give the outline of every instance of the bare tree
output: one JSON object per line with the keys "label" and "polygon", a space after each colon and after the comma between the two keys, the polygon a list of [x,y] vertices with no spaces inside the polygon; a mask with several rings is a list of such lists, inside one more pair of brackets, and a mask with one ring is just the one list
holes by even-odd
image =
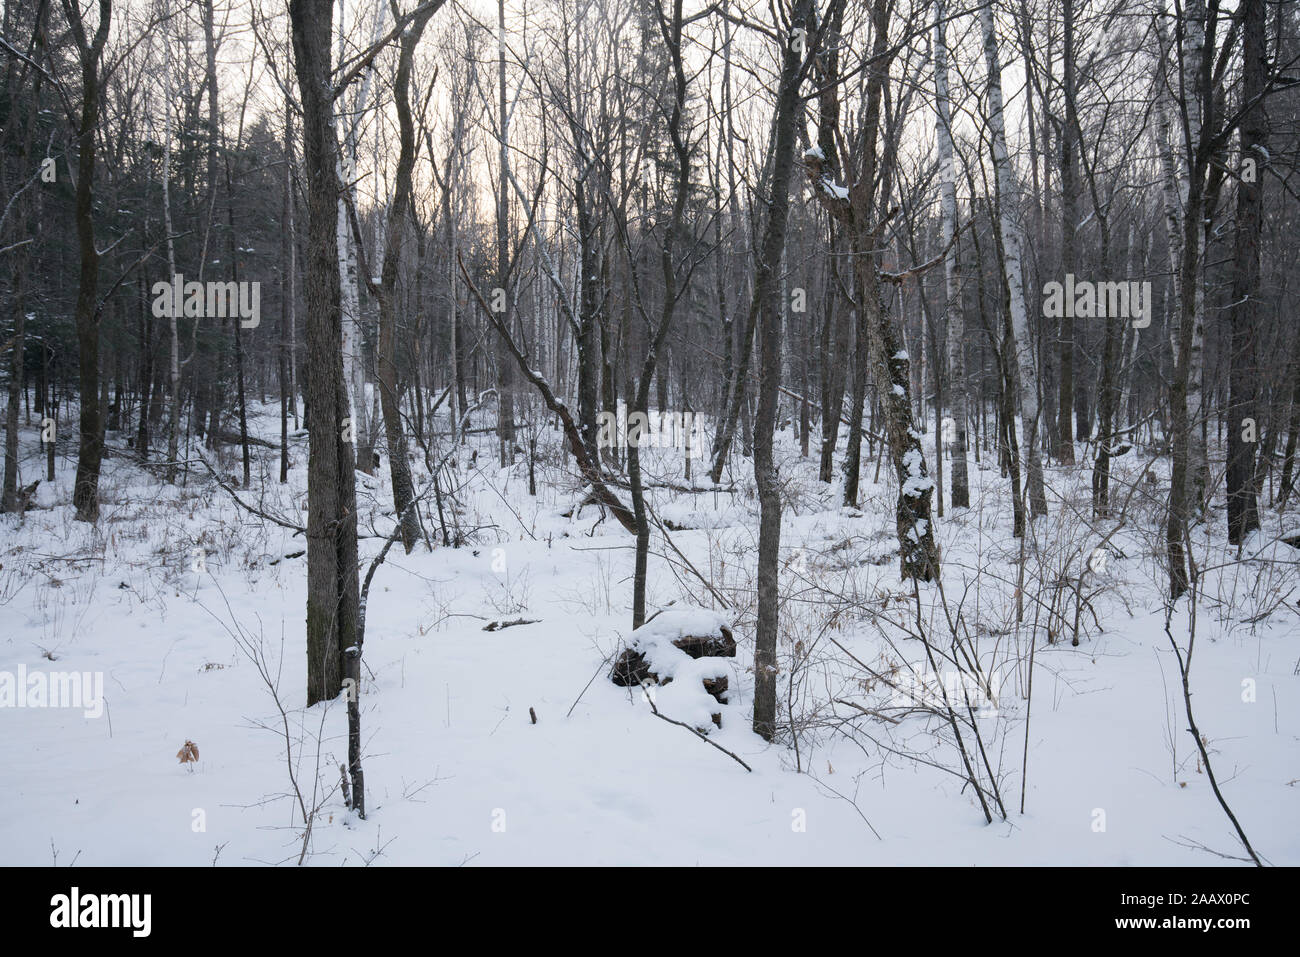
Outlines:
{"label": "bare tree", "polygon": [[1009,361],[1020,402],[1023,444],[1020,454],[1026,466],[1031,519],[1045,515],[1047,510],[1042,464],[1039,449],[1039,389],[1035,351],[1029,329],[1024,287],[1023,266],[1024,233],[1020,221],[1020,189],[1007,151],[1002,88],[993,6],[990,2],[980,8],[988,94],[988,125],[998,190],[998,229],[1001,240],[1006,299],[1012,333],[1012,355]]}
{"label": "bare tree", "polygon": [[[820,147],[805,154],[809,178],[818,200],[832,217],[847,225],[853,238],[854,264],[859,316],[859,363],[865,362],[867,342],[878,383],[889,452],[898,486],[896,521],[902,577],[925,581],[938,578],[940,566],[931,513],[934,482],[929,476],[918,430],[914,427],[911,397],[910,358],[884,299],[884,289],[890,281],[899,282],[903,276],[884,275],[879,258],[884,232],[893,214],[880,211],[888,200],[888,190],[881,187],[879,146],[882,106],[892,58],[898,48],[889,41],[890,0],[874,0],[870,10],[873,42],[866,66],[867,78],[863,114],[855,148],[856,169],[848,187],[837,185],[827,167],[828,158]],[[846,477],[846,497],[850,481],[857,477],[853,473]],[[850,426],[850,442],[860,430]],[[857,471],[851,453],[848,468]],[[857,383],[853,402],[858,403]]]}
{"label": "bare tree", "polygon": [[308,489],[307,705],[336,697],[341,687],[343,650],[354,645],[358,608],[356,500],[353,449],[348,437],[349,398],[343,372],[341,307],[337,233],[339,190],[333,111],[335,91],[332,81],[331,48],[332,11],[328,5],[292,0],[290,7],[296,75],[302,100],[304,161],[307,177],[308,232],[306,344],[306,390],[310,413],[310,447]]}
{"label": "bare tree", "polygon": [[782,368],[782,317],[784,313],[779,272],[786,239],[790,185],[794,168],[795,126],[801,103],[799,88],[807,67],[804,56],[810,30],[812,9],[811,0],[797,0],[791,11],[788,36],[784,40],[774,123],[771,188],[767,202],[768,216],[757,267],[756,296],[760,311],[760,387],[754,430],[754,473],[759,496],[760,514],[757,582],[758,614],[755,639],[755,690],[753,722],[754,731],[770,741],[775,734],[778,621],[779,617],[778,560],[781,531],[781,509],[778,472],[773,459],[773,438]]}
{"label": "bare tree", "polygon": [[103,427],[99,383],[99,323],[103,306],[98,295],[100,254],[95,238],[94,186],[96,162],[96,132],[100,117],[102,89],[105,78],[101,68],[112,19],[112,0],[98,0],[98,21],[92,35],[76,0],[61,1],[73,37],[81,69],[81,110],[76,122],[78,153],[75,217],[79,248],[80,264],[76,310],[80,391],[79,449],[73,500],[78,520],[94,522],[99,515],[98,489],[103,449]]}
{"label": "bare tree", "polygon": [[1255,486],[1255,457],[1257,420],[1256,389],[1259,367],[1256,345],[1260,291],[1260,238],[1263,204],[1261,167],[1266,167],[1268,123],[1264,102],[1268,80],[1268,55],[1265,34],[1265,0],[1243,0],[1240,9],[1243,45],[1240,134],[1241,169],[1237,177],[1237,200],[1232,295],[1228,313],[1231,326],[1229,357],[1230,399],[1227,420],[1228,465],[1227,470],[1227,505],[1228,543],[1240,545],[1247,534],[1260,527]]}
{"label": "bare tree", "polygon": [[946,11],[944,0],[935,0],[935,21],[933,39],[933,55],[936,93],[936,134],[941,195],[941,239],[946,251],[944,259],[946,352],[954,429],[951,500],[953,507],[969,507],[969,483],[967,469],[967,426],[969,415],[965,367],[965,333],[959,250],[956,245],[957,214],[956,178],[953,154],[946,32]]}
{"label": "bare tree", "polygon": [[414,491],[407,455],[407,445],[400,411],[401,393],[396,367],[397,282],[402,259],[402,242],[408,219],[416,145],[410,98],[411,71],[415,48],[429,20],[443,3],[424,5],[401,37],[398,67],[393,83],[395,105],[400,131],[400,150],[387,226],[381,280],[378,291],[380,314],[378,353],[378,381],[386,435],[396,518],[400,526],[403,546],[408,554],[419,536],[419,519],[412,505]]}

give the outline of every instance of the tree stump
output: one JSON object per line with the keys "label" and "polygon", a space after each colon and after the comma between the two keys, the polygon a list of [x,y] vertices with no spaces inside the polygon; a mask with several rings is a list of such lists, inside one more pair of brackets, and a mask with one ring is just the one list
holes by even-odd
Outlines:
{"label": "tree stump", "polygon": [[[736,658],[737,644],[729,627],[718,613],[697,609],[668,609],[654,617],[630,636],[628,643],[616,658],[609,679],[619,687],[654,685],[666,686],[672,683],[680,666],[685,662],[716,658]],[[713,675],[700,678],[702,689],[718,703],[727,704],[728,678],[724,675]],[[721,727],[721,712],[715,712],[710,715],[716,727]]]}

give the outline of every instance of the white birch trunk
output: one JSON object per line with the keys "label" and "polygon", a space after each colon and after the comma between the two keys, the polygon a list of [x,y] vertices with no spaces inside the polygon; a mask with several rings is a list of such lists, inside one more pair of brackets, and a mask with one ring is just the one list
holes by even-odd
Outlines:
{"label": "white birch trunk", "polygon": [[[1194,234],[1195,247],[1193,254],[1196,267],[1192,300],[1192,319],[1193,325],[1188,366],[1187,397],[1187,420],[1189,428],[1189,474],[1193,489],[1192,500],[1197,508],[1202,501],[1208,478],[1208,461],[1202,426],[1205,413],[1202,394],[1205,297],[1203,274],[1205,230],[1199,221],[1202,215],[1199,202],[1196,210],[1188,210],[1189,215],[1194,214],[1198,220]],[[1204,34],[1205,0],[1187,0],[1185,11],[1185,34],[1188,48],[1184,55],[1183,89],[1187,102],[1187,167],[1190,171],[1193,153],[1199,146],[1202,134],[1200,110],[1204,92],[1199,69],[1203,58],[1206,39]],[[1184,187],[1184,208],[1187,208],[1188,189]]]}
{"label": "white birch trunk", "polygon": [[288,326],[288,385],[290,400],[293,409],[295,430],[300,428],[299,407],[296,399],[296,295],[297,247],[295,221],[296,198],[293,191],[292,111],[286,109],[285,164],[286,188],[289,194],[288,213],[289,256],[288,269],[288,302],[287,306]]}
{"label": "white birch trunk", "polygon": [[[338,211],[338,255],[341,289],[340,303],[342,318],[342,349],[351,417],[358,448],[372,448],[374,419],[366,400],[357,256],[346,201],[347,196],[355,199],[354,182],[356,175],[360,117],[365,113],[374,69],[367,69],[363,74],[339,154],[338,173],[341,187]],[[377,3],[370,44],[377,42],[384,26],[386,9],[383,3]],[[343,39],[345,35],[344,4],[340,3],[339,24],[340,63],[343,57]],[[370,463],[366,462],[358,465],[368,471]]]}
{"label": "white birch trunk", "polygon": [[[1124,338],[1121,339],[1120,364],[1117,373],[1120,378],[1119,400],[1114,414],[1115,418],[1112,428],[1112,433],[1116,433],[1127,427],[1131,400],[1133,378],[1140,339],[1140,329],[1130,328],[1132,323],[1125,323]],[[1145,275],[1145,255],[1140,262],[1137,253],[1137,233],[1134,225],[1131,221],[1129,228],[1129,276]],[[1135,436],[1129,436],[1131,442]],[[1112,439],[1112,445],[1117,444]]]}
{"label": "white birch trunk", "polygon": [[937,144],[941,198],[941,242],[947,251],[944,264],[946,331],[946,347],[949,382],[949,402],[955,428],[952,462],[952,503],[954,507],[969,507],[968,475],[966,460],[966,428],[968,405],[964,360],[964,324],[958,250],[953,241],[957,220],[956,180],[951,125],[948,65],[944,18],[946,14],[944,0],[935,0],[934,54],[937,124]]}
{"label": "white birch trunk", "polygon": [[1003,240],[1005,278],[1009,288],[1010,314],[1013,335],[1015,379],[1020,399],[1023,437],[1021,455],[1027,469],[1031,518],[1045,515],[1047,510],[1038,438],[1039,410],[1038,381],[1033,343],[1029,332],[1023,282],[1022,261],[1024,238],[1017,216],[1019,212],[1019,186],[1007,152],[1000,68],[997,51],[997,40],[991,4],[981,9],[984,51],[987,70],[989,122],[995,171],[999,194],[999,227]]}
{"label": "white birch trunk", "polygon": [[[1169,267],[1171,279],[1169,302],[1167,308],[1167,334],[1176,363],[1178,354],[1177,335],[1181,313],[1181,292],[1180,275],[1182,255],[1182,209],[1186,195],[1185,186],[1181,188],[1178,168],[1173,155],[1172,140],[1173,105],[1168,94],[1163,59],[1154,82],[1158,122],[1158,139],[1163,203]],[[1161,48],[1167,56],[1168,48],[1162,20],[1157,17]]]}

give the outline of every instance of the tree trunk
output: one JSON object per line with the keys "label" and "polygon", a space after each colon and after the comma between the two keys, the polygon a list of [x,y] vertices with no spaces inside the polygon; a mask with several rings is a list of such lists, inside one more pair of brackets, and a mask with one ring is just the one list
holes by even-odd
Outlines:
{"label": "tree trunk", "polygon": [[[345,376],[348,386],[352,425],[357,441],[358,467],[367,474],[372,473],[375,423],[371,421],[365,390],[364,342],[359,291],[358,256],[347,210],[347,197],[354,196],[359,126],[367,106],[374,70],[369,67],[363,75],[344,135],[342,149],[338,151],[340,194],[337,212],[337,254],[339,261],[341,307],[343,316],[342,341]],[[370,43],[378,42],[385,21],[387,4],[375,3],[375,16]],[[340,50],[343,42],[343,23],[340,23]]]}
{"label": "tree trunk", "polygon": [[[795,125],[798,117],[802,46],[787,38],[777,96],[771,184],[767,205],[769,211],[758,266],[756,297],[760,305],[760,377],[754,429],[754,471],[760,507],[757,577],[757,610],[753,730],[770,742],[776,731],[776,691],[779,608],[778,572],[781,520],[778,472],[772,457],[782,363],[782,314],[779,268],[784,251],[789,210],[789,189],[794,165]],[[808,23],[812,0],[798,0],[792,13],[791,30],[803,30]]]}
{"label": "tree trunk", "polygon": [[307,346],[307,397],[310,413],[310,449],[308,487],[307,705],[334,698],[340,692],[344,650],[355,644],[358,608],[356,500],[353,449],[345,437],[343,420],[349,417],[349,399],[343,369],[337,218],[339,195],[330,62],[332,6],[305,0],[290,0],[289,8],[297,76],[302,96],[304,156],[308,183]]}
{"label": "tree trunk", "polygon": [[1263,100],[1268,80],[1264,0],[1242,0],[1243,46],[1243,81],[1241,95],[1246,109],[1240,125],[1240,143],[1243,168],[1238,183],[1232,295],[1228,313],[1231,329],[1229,356],[1229,382],[1227,492],[1228,543],[1240,545],[1248,533],[1260,527],[1254,479],[1254,452],[1259,430],[1256,406],[1256,379],[1260,376],[1255,343],[1260,291],[1260,259],[1259,240],[1262,218],[1262,183],[1266,156],[1267,120]]}
{"label": "tree trunk", "polygon": [[[1077,267],[1077,230],[1079,222],[1079,195],[1076,157],[1079,141],[1075,91],[1074,0],[1063,0],[1062,14],[1063,28],[1062,77],[1066,116],[1061,131],[1061,178],[1062,274],[1072,274]],[[1075,336],[1073,310],[1066,310],[1059,320],[1059,379],[1056,459],[1064,465],[1075,464],[1073,416],[1075,412],[1074,381],[1074,342]]]}
{"label": "tree trunk", "polygon": [[75,218],[80,264],[75,320],[78,344],[80,417],[78,454],[73,499],[77,520],[93,522],[98,518],[98,488],[103,448],[99,394],[99,326],[100,312],[97,301],[100,256],[95,243],[94,208],[94,182],[96,159],[96,128],[99,122],[101,89],[100,66],[111,23],[112,0],[99,0],[99,21],[93,41],[87,37],[80,10],[73,0],[62,0],[78,48],[82,77],[82,98],[78,140],[78,170],[75,200]]}
{"label": "tree trunk", "polygon": [[944,0],[936,0],[935,10],[934,47],[938,149],[942,220],[941,242],[947,251],[944,263],[947,362],[949,378],[951,413],[954,423],[954,438],[952,450],[951,503],[954,508],[969,508],[969,484],[967,464],[967,438],[968,394],[965,371],[965,333],[959,247],[954,241],[957,221],[957,207],[949,94]]}
{"label": "tree trunk", "polygon": [[1290,409],[1288,417],[1283,469],[1280,481],[1277,509],[1280,513],[1284,510],[1293,488],[1297,447],[1300,442],[1300,332],[1298,330],[1293,341],[1290,369]]}
{"label": "tree trunk", "polygon": [[26,247],[13,250],[14,260],[11,264],[14,331],[7,400],[3,493],[0,497],[0,511],[7,512],[19,511],[22,507],[18,500],[18,447],[19,411],[24,390],[25,326],[26,300],[24,288],[27,262]]}
{"label": "tree trunk", "polygon": [[[496,224],[497,284],[504,307],[502,321],[505,328],[513,333],[513,307],[510,286],[509,213],[508,187],[509,171],[509,118],[506,94],[505,0],[498,0],[498,69],[499,175]],[[503,343],[498,343],[497,356],[498,418],[497,428],[500,447],[500,464],[504,468],[513,462],[514,432],[514,379],[512,366]]]}
{"label": "tree trunk", "polygon": [[[163,217],[166,240],[168,271],[166,279],[171,284],[177,274],[170,190],[172,147],[171,108],[172,95],[171,80],[171,38],[169,30],[165,25],[163,43],[166,54],[163,65],[164,81],[164,132],[162,178]],[[175,483],[179,453],[180,379],[179,336],[176,304],[172,299],[167,310],[169,337],[169,407],[167,461],[167,481]]]}
{"label": "tree trunk", "polygon": [[[889,0],[876,0],[872,8],[873,49],[866,81],[865,104],[857,152],[860,165],[848,190],[834,183],[824,147],[805,154],[809,177],[817,199],[832,216],[849,225],[853,236],[859,337],[851,419],[860,422],[859,384],[864,382],[866,361],[872,363],[890,456],[898,486],[896,521],[902,577],[931,582],[939,576],[939,556],[933,533],[930,507],[935,483],[929,477],[919,431],[914,425],[909,354],[884,300],[878,256],[888,216],[876,214],[876,188],[880,123],[891,57],[888,52]],[[860,429],[851,425],[846,480],[846,504],[850,488],[856,496],[855,436],[860,451]],[[887,183],[880,190],[886,198],[890,190]]]}
{"label": "tree trunk", "polygon": [[419,522],[414,504],[414,492],[407,454],[407,444],[400,413],[402,393],[396,366],[396,308],[397,282],[402,256],[402,241],[408,218],[415,153],[415,137],[411,111],[409,85],[415,46],[435,8],[430,8],[415,18],[402,37],[398,67],[393,86],[394,102],[400,128],[400,151],[394,183],[394,194],[389,212],[379,295],[380,315],[378,367],[379,390],[386,435],[396,519],[400,526],[404,549],[409,555],[418,538]]}
{"label": "tree trunk", "polygon": [[1020,399],[1023,438],[1022,459],[1027,469],[1031,519],[1047,514],[1043,473],[1038,444],[1039,420],[1039,393],[1034,344],[1029,331],[1022,272],[1023,252],[1023,233],[1018,218],[1020,214],[1019,187],[1007,152],[1000,67],[998,59],[996,34],[991,5],[985,5],[980,12],[983,28],[983,45],[988,76],[989,122],[999,196],[997,220],[1002,240],[1004,272],[1009,300],[1008,305],[1014,339],[1013,373]]}
{"label": "tree trunk", "polygon": [[1180,310],[1170,399],[1172,455],[1170,501],[1166,530],[1166,553],[1170,579],[1170,598],[1175,600],[1187,590],[1190,580],[1185,544],[1193,503],[1201,499],[1207,470],[1204,444],[1200,429],[1202,409],[1201,381],[1204,293],[1201,276],[1204,229],[1205,172],[1209,160],[1202,147],[1202,121],[1209,96],[1206,84],[1210,56],[1205,39],[1205,0],[1188,0],[1184,8],[1185,46],[1182,56],[1187,158],[1178,274]]}

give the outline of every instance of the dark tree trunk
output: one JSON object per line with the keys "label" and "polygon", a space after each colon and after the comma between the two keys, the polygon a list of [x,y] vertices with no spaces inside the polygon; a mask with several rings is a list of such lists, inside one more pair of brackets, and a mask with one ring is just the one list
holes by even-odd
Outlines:
{"label": "dark tree trunk", "polygon": [[1260,429],[1256,404],[1256,381],[1260,373],[1255,343],[1260,289],[1260,259],[1259,240],[1262,216],[1262,191],[1268,122],[1263,100],[1268,79],[1264,0],[1243,0],[1240,9],[1243,27],[1243,73],[1242,98],[1246,109],[1239,128],[1242,163],[1250,165],[1237,180],[1237,203],[1232,294],[1228,313],[1231,329],[1229,356],[1229,382],[1227,490],[1228,543],[1240,545],[1248,533],[1260,527],[1255,484],[1255,447]]}
{"label": "dark tree trunk", "polygon": [[[778,472],[772,457],[782,364],[782,314],[780,266],[784,251],[789,211],[789,190],[794,167],[795,127],[800,105],[799,91],[803,48],[787,38],[777,96],[770,196],[767,203],[768,217],[757,266],[756,298],[760,305],[760,377],[754,429],[754,471],[760,506],[757,576],[757,610],[753,730],[765,739],[772,740],[776,729],[776,691],[779,608],[778,574],[781,519]],[[812,0],[799,0],[792,13],[791,30],[804,30],[809,21]]]}
{"label": "dark tree trunk", "polygon": [[[836,448],[843,410],[850,325],[850,310],[846,307],[842,308],[839,293],[838,264],[832,260],[828,267],[828,288],[826,294],[826,317],[823,326],[821,363],[822,373],[822,417],[819,480],[828,484],[832,481],[834,452]],[[836,242],[832,237],[832,250]]]}
{"label": "dark tree trunk", "polygon": [[1098,393],[1098,415],[1097,450],[1092,481],[1093,514],[1100,517],[1109,515],[1109,491],[1110,463],[1115,451],[1119,397],[1118,370],[1123,334],[1124,319],[1111,317],[1106,320],[1102,370]]}
{"label": "dark tree trunk", "polygon": [[[934,484],[928,473],[919,431],[915,427],[911,400],[910,361],[902,335],[885,304],[878,258],[887,217],[877,215],[876,186],[881,115],[889,68],[889,0],[875,0],[872,9],[873,50],[867,77],[862,127],[859,136],[859,164],[845,198],[834,182],[824,153],[807,155],[808,176],[819,201],[832,216],[849,226],[853,236],[856,289],[859,317],[853,417],[860,421],[858,383],[865,380],[866,362],[871,362],[883,415],[885,438],[898,485],[896,518],[901,576],[927,582],[939,577],[939,558],[930,511]],[[856,500],[857,471],[854,444],[860,449],[860,429],[851,425],[849,454],[846,466],[846,505]],[[888,195],[889,185],[881,186],[881,195]]]}
{"label": "dark tree trunk", "polygon": [[[1061,215],[1062,237],[1062,273],[1073,273],[1077,265],[1077,229],[1079,222],[1079,194],[1076,164],[1077,142],[1077,118],[1075,109],[1074,16],[1074,0],[1063,0],[1063,61],[1062,66],[1066,116],[1060,133],[1061,167],[1060,174],[1062,197]],[[1058,319],[1059,339],[1059,390],[1057,402],[1057,440],[1055,454],[1058,461],[1066,465],[1075,464],[1074,445],[1075,386],[1074,365],[1075,331],[1072,310],[1065,310],[1069,314]],[[1085,417],[1080,416],[1080,432]]]}
{"label": "dark tree trunk", "polygon": [[142,267],[138,299],[140,346],[141,357],[137,383],[140,404],[135,442],[137,453],[142,461],[147,461],[149,452],[151,404],[156,350],[153,338],[154,326],[146,292],[150,287],[147,268]]}
{"label": "dark tree trunk", "polygon": [[1279,486],[1278,511],[1284,510],[1293,488],[1297,447],[1300,442],[1300,332],[1296,332],[1290,369],[1291,384],[1290,395],[1290,410],[1288,415],[1287,432],[1282,473]]}
{"label": "dark tree trunk", "polygon": [[415,153],[415,136],[411,110],[409,85],[415,46],[435,8],[429,8],[414,20],[401,39],[399,62],[393,87],[395,107],[400,128],[400,151],[394,183],[394,194],[389,213],[380,287],[378,291],[380,318],[378,358],[379,391],[385,428],[396,518],[399,525],[404,549],[409,554],[418,540],[419,521],[414,504],[414,492],[407,454],[407,444],[400,413],[402,394],[396,363],[396,304],[398,275],[402,258],[402,241],[408,218]]}
{"label": "dark tree trunk", "polygon": [[307,176],[308,218],[306,394],[310,412],[310,447],[308,490],[307,706],[336,697],[341,688],[343,651],[355,643],[358,611],[357,532],[353,448],[344,438],[343,422],[350,412],[343,372],[340,280],[337,251],[338,186],[330,61],[332,5],[292,0],[289,7],[297,77],[302,96],[304,156]]}
{"label": "dark tree trunk", "polygon": [[586,191],[585,180],[595,166],[589,166],[574,188],[579,232],[581,276],[577,342],[577,371],[578,415],[580,426],[589,457],[594,461],[599,461],[599,450],[597,446],[597,421],[600,396],[600,360],[598,340],[600,300],[599,255],[595,218]]}
{"label": "dark tree trunk", "polygon": [[101,79],[100,66],[111,23],[112,0],[99,0],[99,21],[93,40],[87,37],[80,9],[73,0],[62,0],[78,48],[82,77],[82,98],[78,140],[78,173],[76,186],[75,219],[80,258],[79,278],[75,314],[78,349],[80,416],[78,457],[73,497],[77,520],[94,522],[98,516],[98,488],[103,448],[103,439],[99,398],[99,329],[100,311],[97,300],[100,256],[95,243],[94,208],[94,182],[96,159],[96,130],[100,114]]}
{"label": "dark tree trunk", "polygon": [[720,481],[746,399],[746,387],[759,311],[759,299],[755,294],[744,324],[738,355],[728,387],[728,397],[725,416],[715,437],[713,448],[713,460],[709,478],[715,485]]}
{"label": "dark tree trunk", "polygon": [[855,270],[855,295],[858,304],[853,314],[856,318],[853,355],[853,374],[850,398],[849,423],[844,464],[844,486],[843,503],[853,508],[857,504],[861,459],[862,427],[871,346],[867,312],[863,307],[863,290],[857,283]]}
{"label": "dark tree trunk", "polygon": [[25,326],[26,298],[24,290],[27,258],[25,246],[13,251],[15,261],[11,262],[14,331],[7,401],[3,493],[0,497],[0,511],[13,512],[21,508],[18,498],[18,446],[19,412],[24,388]]}
{"label": "dark tree trunk", "polygon": [[[250,446],[248,433],[242,329],[243,317],[237,316],[230,320],[234,331],[234,341],[236,384],[236,397],[239,427],[243,481],[243,488],[249,488],[251,481],[251,467]],[[239,256],[236,248],[232,177],[229,157],[225,165],[228,237],[227,235],[227,253],[230,263],[230,274],[232,281],[239,283]]]}
{"label": "dark tree trunk", "polygon": [[[19,444],[19,410],[26,392],[25,383],[27,281],[32,243],[25,243],[10,250],[10,293],[12,297],[13,337],[6,413],[3,490],[0,494],[0,511],[10,512],[22,509],[24,503],[19,501],[18,472]],[[41,218],[34,206],[39,206],[39,198],[20,196],[13,210],[12,232],[8,237],[6,245],[37,239],[41,230]],[[11,127],[5,130],[19,146],[15,151],[21,169],[25,169],[33,156],[35,116],[30,110],[23,119],[21,132]],[[21,85],[16,76],[15,61],[11,59],[8,74],[5,78],[9,96],[9,122],[17,124],[19,112],[16,107]],[[43,2],[38,9],[29,48],[30,54],[36,54],[43,41],[47,6]],[[32,104],[40,104],[43,73],[34,70],[27,73],[32,79]]]}

